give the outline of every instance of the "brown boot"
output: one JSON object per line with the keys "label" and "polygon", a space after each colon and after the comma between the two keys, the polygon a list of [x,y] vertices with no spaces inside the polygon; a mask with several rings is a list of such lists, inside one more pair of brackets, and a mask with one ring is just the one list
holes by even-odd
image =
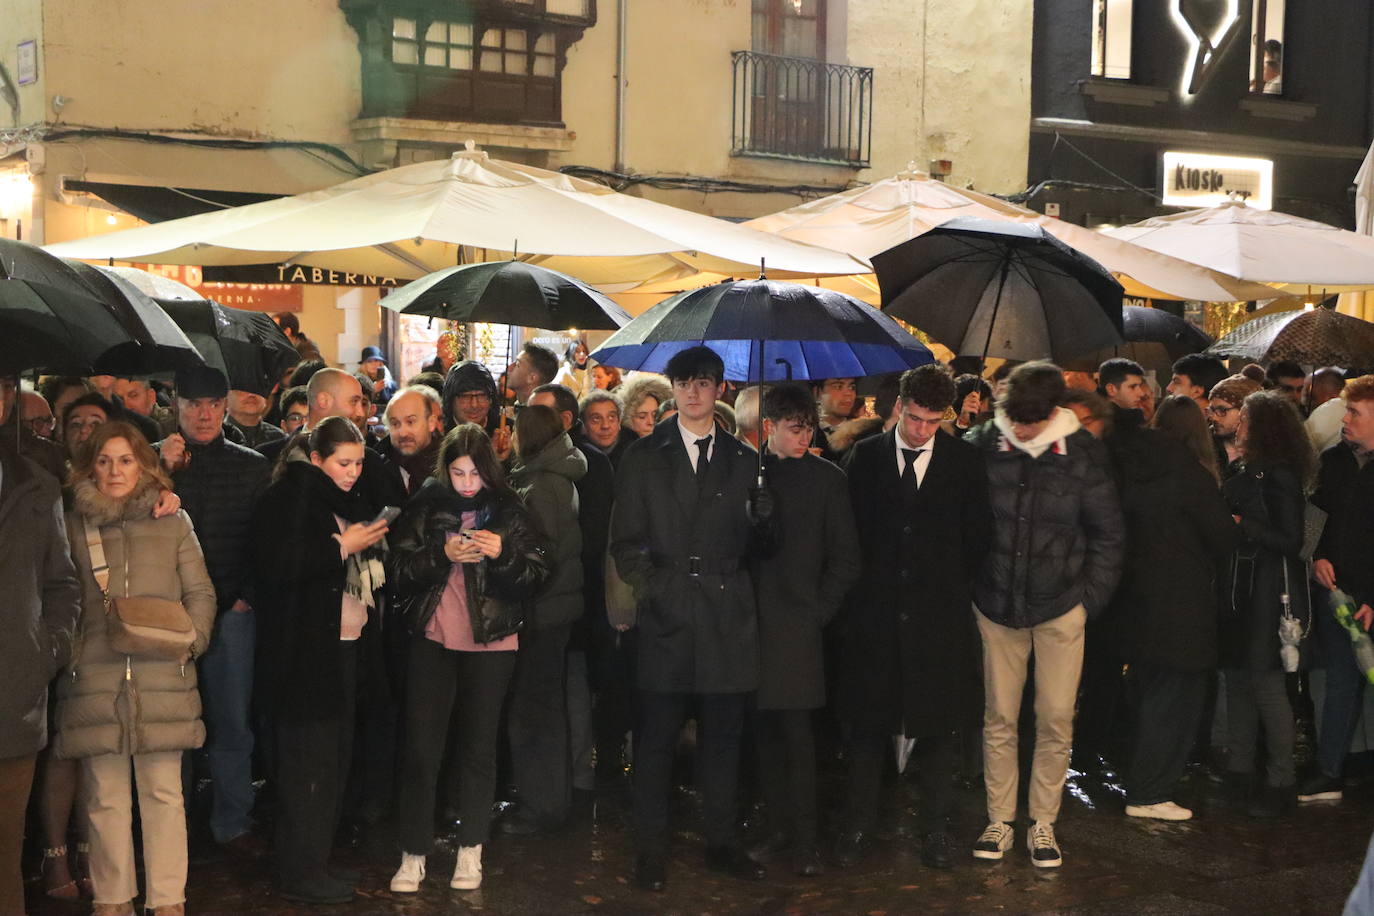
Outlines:
{"label": "brown boot", "polygon": [[185,916],[185,903],[169,904],[155,909],[149,909],[145,912],[151,916]]}
{"label": "brown boot", "polygon": [[134,912],[132,901],[128,901],[120,904],[97,903],[93,903],[92,916],[134,916]]}

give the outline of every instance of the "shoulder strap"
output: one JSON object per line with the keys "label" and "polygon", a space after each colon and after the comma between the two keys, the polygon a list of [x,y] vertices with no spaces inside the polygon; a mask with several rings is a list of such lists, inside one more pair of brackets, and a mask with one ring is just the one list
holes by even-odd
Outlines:
{"label": "shoulder strap", "polygon": [[86,539],[91,561],[93,575],[102,593],[108,597],[109,579],[109,570],[98,525],[93,525],[86,519],[83,523],[86,534]]}

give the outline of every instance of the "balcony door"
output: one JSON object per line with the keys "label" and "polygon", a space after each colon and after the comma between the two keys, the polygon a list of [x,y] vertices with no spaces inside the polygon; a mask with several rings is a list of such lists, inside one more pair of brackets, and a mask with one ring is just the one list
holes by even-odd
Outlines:
{"label": "balcony door", "polygon": [[787,155],[812,156],[824,146],[825,66],[825,20],[826,0],[752,0],[752,51],[776,57],[761,59],[753,76],[752,135],[756,142],[771,152]]}

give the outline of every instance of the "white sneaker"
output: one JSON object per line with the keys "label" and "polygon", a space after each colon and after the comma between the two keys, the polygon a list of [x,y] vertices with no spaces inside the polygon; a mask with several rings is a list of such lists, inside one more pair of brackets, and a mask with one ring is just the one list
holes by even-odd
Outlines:
{"label": "white sneaker", "polygon": [[451,888],[461,890],[472,890],[480,887],[482,879],[482,866],[481,861],[482,846],[459,846],[453,877],[450,883]]}
{"label": "white sneaker", "polygon": [[1005,852],[1012,847],[1014,840],[1014,832],[1011,824],[1000,821],[994,821],[989,823],[974,845],[972,852],[973,856],[977,858],[990,860],[999,860],[1003,858]]}
{"label": "white sneaker", "polygon": [[1192,818],[1194,814],[1191,810],[1178,805],[1171,800],[1149,805],[1127,805],[1124,812],[1131,817],[1156,819],[1168,821],[1186,821]]}
{"label": "white sneaker", "polygon": [[416,893],[426,874],[426,856],[407,853],[403,852],[402,861],[397,871],[393,876],[390,883],[390,891],[398,893]]}
{"label": "white sneaker", "polygon": [[1055,836],[1053,822],[1036,821],[1028,830],[1027,844],[1031,851],[1031,861],[1034,866],[1042,868],[1054,868],[1062,865],[1062,854]]}

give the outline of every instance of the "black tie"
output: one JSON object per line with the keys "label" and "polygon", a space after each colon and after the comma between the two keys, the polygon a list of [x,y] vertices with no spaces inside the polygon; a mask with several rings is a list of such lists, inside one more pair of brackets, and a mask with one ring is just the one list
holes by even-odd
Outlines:
{"label": "black tie", "polygon": [[702,481],[706,474],[709,462],[709,450],[712,437],[707,435],[707,437],[696,440],[695,444],[697,448],[696,475],[698,482]]}
{"label": "black tie", "polygon": [[919,487],[914,468],[915,461],[919,453],[919,450],[907,449],[900,449],[905,459],[905,465],[902,472],[901,477],[903,484],[911,491],[916,491]]}

